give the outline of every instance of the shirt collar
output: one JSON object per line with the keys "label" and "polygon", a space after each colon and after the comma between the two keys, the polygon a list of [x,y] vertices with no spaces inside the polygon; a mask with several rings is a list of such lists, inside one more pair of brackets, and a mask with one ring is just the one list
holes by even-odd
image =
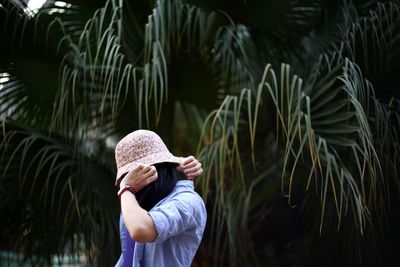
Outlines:
{"label": "shirt collar", "polygon": [[181,180],[177,181],[175,188],[175,191],[181,191],[188,190],[186,189],[192,190],[194,189],[194,185],[193,181],[189,180]]}

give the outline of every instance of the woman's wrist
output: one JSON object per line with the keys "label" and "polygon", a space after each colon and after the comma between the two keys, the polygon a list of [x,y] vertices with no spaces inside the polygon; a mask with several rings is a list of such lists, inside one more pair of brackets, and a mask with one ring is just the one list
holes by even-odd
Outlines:
{"label": "woman's wrist", "polygon": [[119,190],[120,190],[128,186],[130,186],[135,193],[138,191],[135,186],[134,186],[130,183],[127,182],[125,178],[123,180],[122,178],[119,184]]}
{"label": "woman's wrist", "polygon": [[122,184],[121,182],[120,187],[120,188],[117,194],[119,198],[120,198],[122,194],[128,191],[132,193],[133,194],[137,193],[136,192],[135,188],[132,186],[128,184]]}
{"label": "woman's wrist", "polygon": [[125,185],[127,185],[125,182],[121,181],[119,185],[119,189],[121,189],[125,187]]}

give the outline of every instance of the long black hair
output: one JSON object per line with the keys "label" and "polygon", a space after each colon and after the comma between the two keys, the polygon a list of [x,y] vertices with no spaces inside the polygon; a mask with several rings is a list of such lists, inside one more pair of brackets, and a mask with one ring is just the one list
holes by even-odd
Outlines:
{"label": "long black hair", "polygon": [[158,179],[154,182],[148,185],[135,194],[136,198],[138,202],[142,208],[148,211],[152,208],[161,200],[171,193],[176,184],[179,179],[181,179],[182,175],[176,168],[178,164],[170,163],[159,163],[154,165],[156,168],[158,175]]}

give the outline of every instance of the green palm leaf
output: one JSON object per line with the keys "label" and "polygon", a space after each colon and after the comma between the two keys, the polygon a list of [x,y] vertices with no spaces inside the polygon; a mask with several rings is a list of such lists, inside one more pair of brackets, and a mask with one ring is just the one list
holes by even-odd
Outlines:
{"label": "green palm leaf", "polygon": [[[75,253],[80,253],[94,249],[94,243],[101,250],[101,244],[107,244],[110,253],[103,255],[96,255],[99,259],[103,257],[108,262],[114,258],[117,252],[117,244],[110,242],[109,237],[115,235],[117,231],[116,218],[118,214],[118,209],[116,201],[112,202],[106,200],[114,197],[113,181],[110,177],[111,172],[104,167],[95,163],[82,153],[76,154],[69,144],[55,138],[51,138],[39,132],[19,126],[13,122],[7,121],[2,127],[2,141],[0,145],[1,187],[2,194],[1,205],[1,210],[9,210],[13,208],[20,208],[19,223],[10,225],[3,225],[2,235],[9,230],[16,229],[13,233],[13,241],[7,249],[18,248],[27,255],[35,255],[50,259],[51,255],[63,253],[68,248]],[[36,242],[45,238],[49,242]],[[44,237],[44,232],[48,233],[48,237]],[[86,243],[86,239],[93,241]],[[84,181],[81,177],[85,177]]]}
{"label": "green palm leaf", "polygon": [[348,22],[342,26],[342,31],[340,41],[336,46],[336,50],[360,66],[364,75],[378,87],[377,94],[384,96],[387,94],[383,90],[389,86],[390,91],[389,95],[398,95],[391,85],[387,85],[379,78],[387,75],[392,76],[399,68],[400,61],[399,54],[400,41],[398,35],[400,28],[400,10],[398,5],[392,2],[386,3],[378,3],[375,8],[371,10],[367,15],[357,17],[352,21]]}

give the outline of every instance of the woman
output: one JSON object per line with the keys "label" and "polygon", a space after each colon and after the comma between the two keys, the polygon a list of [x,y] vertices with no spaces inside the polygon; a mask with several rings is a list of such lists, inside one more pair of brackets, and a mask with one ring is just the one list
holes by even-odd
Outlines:
{"label": "woman", "polygon": [[203,200],[194,190],[193,182],[189,180],[181,180],[181,175],[178,170],[183,171],[190,179],[202,173],[201,164],[192,157],[184,159],[173,156],[169,151],[161,139],[156,133],[145,130],[138,130],[124,137],[117,145],[115,153],[118,171],[117,179],[120,189],[118,193],[121,205],[120,230],[122,254],[116,266],[166,266],[170,267],[179,266],[190,266],[201,240],[206,222],[206,212]]}

